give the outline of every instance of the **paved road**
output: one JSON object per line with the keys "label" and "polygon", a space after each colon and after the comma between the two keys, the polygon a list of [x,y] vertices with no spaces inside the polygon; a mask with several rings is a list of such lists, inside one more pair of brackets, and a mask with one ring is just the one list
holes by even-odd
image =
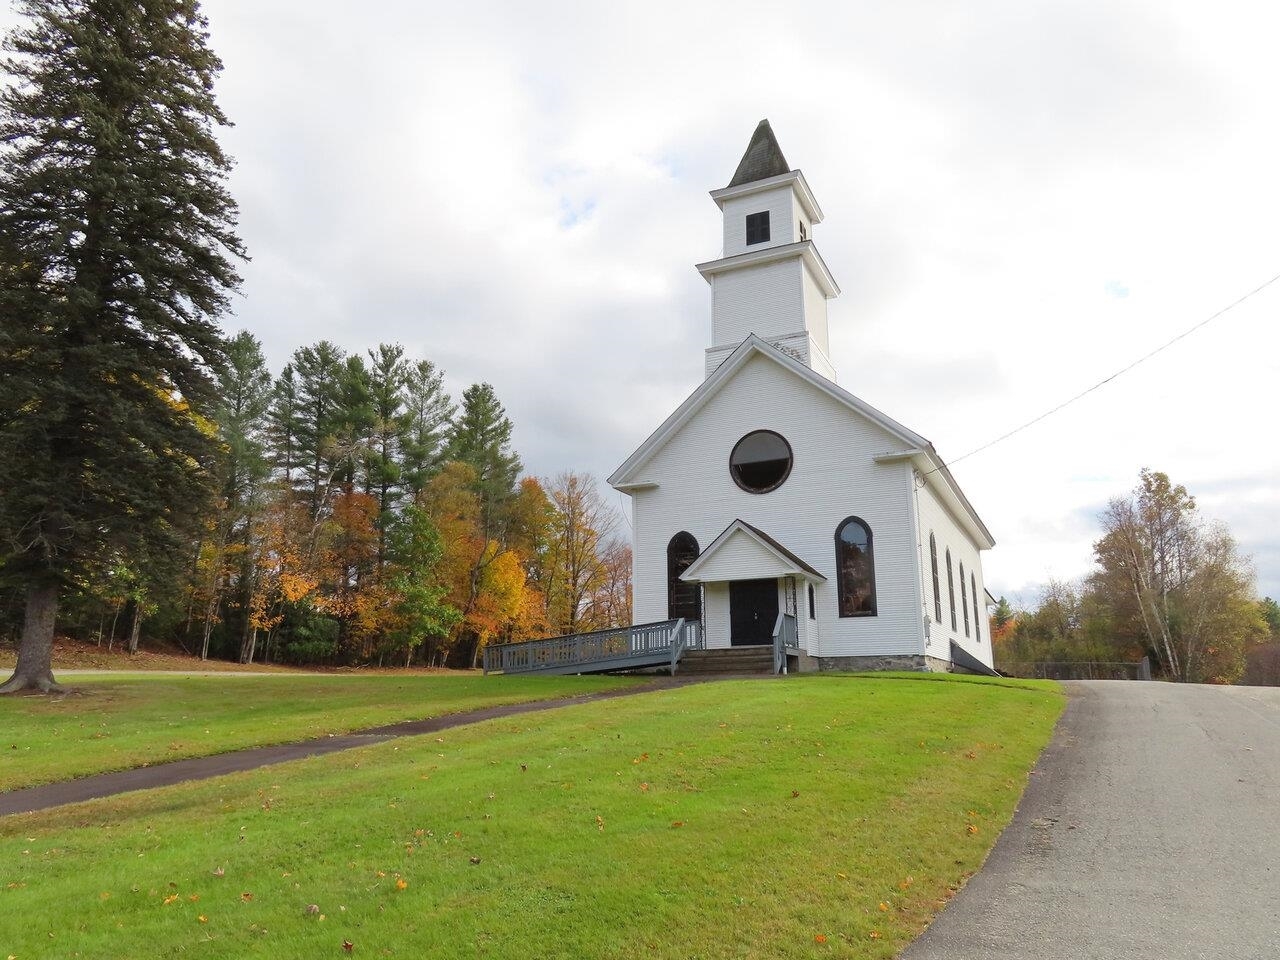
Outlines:
{"label": "paved road", "polygon": [[1068,684],[1073,698],[1014,818],[984,867],[900,960],[1191,960],[1271,960],[1280,956],[1280,689],[1094,681]]}

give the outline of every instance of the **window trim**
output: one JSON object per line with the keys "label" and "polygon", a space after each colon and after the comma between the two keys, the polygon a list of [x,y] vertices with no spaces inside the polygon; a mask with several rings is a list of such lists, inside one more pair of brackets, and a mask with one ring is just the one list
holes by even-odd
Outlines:
{"label": "window trim", "polygon": [[979,626],[981,618],[979,615],[978,594],[975,575],[971,569],[970,573],[971,591],[974,597],[974,627],[976,640],[980,643],[982,638],[980,626]]}
{"label": "window trim", "polygon": [[931,530],[929,539],[934,609],[934,620],[938,623],[942,623],[942,613],[939,571],[935,535]]}
{"label": "window trim", "polygon": [[[768,429],[752,430],[740,437],[731,450],[728,464],[730,475],[737,486],[745,492],[758,495],[769,493],[781,487],[789,477],[794,465],[794,452],[788,440],[778,432]],[[749,487],[742,482],[736,472],[734,461],[734,455],[745,440],[759,434],[769,434],[779,439],[785,447],[787,452],[787,466],[781,477],[770,486],[758,488]]]}
{"label": "window trim", "polygon": [[[700,554],[700,547],[696,538],[689,531],[681,530],[672,536],[667,545],[666,554],[668,619],[678,619],[675,605],[674,586],[678,580],[679,574],[684,572]],[[680,540],[680,546],[687,548],[692,547],[692,558],[679,572],[675,572],[672,555]],[[694,619],[701,620],[703,596],[701,584],[693,584],[693,604],[697,609],[697,615]]]}
{"label": "window trim", "polygon": [[959,574],[965,637],[971,637],[968,599],[968,589],[965,580],[965,569],[962,560],[959,564]]}
{"label": "window trim", "polygon": [[952,632],[958,632],[958,626],[955,601],[954,580],[952,559],[950,550],[947,548],[945,554],[947,572],[950,607],[951,628]]}
{"label": "window trim", "polygon": [[[746,214],[744,224],[744,245],[749,246],[770,242],[771,236],[770,210],[765,210]],[[752,239],[753,233],[753,219],[755,226],[755,239]]]}
{"label": "window trim", "polygon": [[[837,611],[840,618],[878,617],[878,602],[876,584],[874,546],[874,537],[871,527],[862,518],[852,515],[847,517],[837,525],[834,536],[838,601]],[[841,552],[843,544],[841,533],[849,524],[856,524],[861,527],[866,536],[866,551],[869,569],[870,591],[870,610],[865,610],[845,613],[846,584],[841,565]]]}

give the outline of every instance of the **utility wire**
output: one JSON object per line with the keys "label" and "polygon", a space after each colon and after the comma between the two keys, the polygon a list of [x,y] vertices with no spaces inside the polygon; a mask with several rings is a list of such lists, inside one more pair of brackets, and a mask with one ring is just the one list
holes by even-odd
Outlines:
{"label": "utility wire", "polygon": [[[1140,365],[1248,300],[1280,280],[1280,274],[1276,274],[1263,283],[1213,314],[1170,339],[1126,366],[1029,421],[950,462],[953,465],[988,449],[1042,421],[1060,411]],[[927,472],[926,476],[939,471],[939,467]]]}

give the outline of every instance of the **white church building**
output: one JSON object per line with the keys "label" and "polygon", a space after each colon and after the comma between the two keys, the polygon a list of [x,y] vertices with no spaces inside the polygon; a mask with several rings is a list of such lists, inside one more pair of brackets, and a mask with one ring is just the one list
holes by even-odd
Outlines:
{"label": "white church building", "polygon": [[981,554],[995,545],[992,536],[929,441],[839,386],[828,343],[828,302],[841,292],[812,237],[824,215],[802,171],[789,168],[768,122],[761,121],[729,185],[710,194],[723,214],[723,256],[696,266],[711,291],[712,324],[703,382],[609,478],[609,483],[632,498],[634,621],[640,624],[682,618],[700,621],[707,649],[771,645],[783,630],[790,669],[990,670],[992,661]]}

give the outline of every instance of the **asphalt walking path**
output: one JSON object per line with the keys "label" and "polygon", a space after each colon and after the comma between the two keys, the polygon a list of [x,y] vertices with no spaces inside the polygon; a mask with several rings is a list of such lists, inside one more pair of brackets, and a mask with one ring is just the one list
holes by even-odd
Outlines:
{"label": "asphalt walking path", "polygon": [[375,744],[402,737],[427,734],[499,718],[555,709],[597,701],[637,695],[702,682],[694,679],[663,679],[637,686],[570,697],[502,705],[372,728],[349,734],[243,750],[217,755],[187,759],[0,793],[0,816],[32,812],[133,791],[169,786],[183,782],[201,780],[319,755]]}
{"label": "asphalt walking path", "polygon": [[899,960],[1121,960],[1270,960],[1280,956],[1280,689],[1105,681],[1067,683],[1072,698],[1048,749],[1042,756],[1016,814],[985,865]]}

